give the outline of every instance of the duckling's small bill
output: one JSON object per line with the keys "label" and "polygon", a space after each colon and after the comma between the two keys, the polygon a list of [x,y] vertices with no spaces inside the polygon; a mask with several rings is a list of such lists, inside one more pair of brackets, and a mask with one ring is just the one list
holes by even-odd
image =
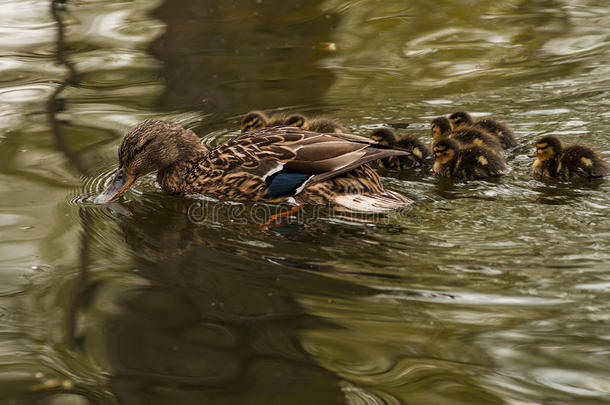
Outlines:
{"label": "duckling's small bill", "polygon": [[130,188],[129,187],[135,182],[136,177],[128,174],[124,168],[119,168],[112,179],[110,184],[107,189],[95,198],[94,203],[98,204],[102,204],[107,203],[117,198]]}

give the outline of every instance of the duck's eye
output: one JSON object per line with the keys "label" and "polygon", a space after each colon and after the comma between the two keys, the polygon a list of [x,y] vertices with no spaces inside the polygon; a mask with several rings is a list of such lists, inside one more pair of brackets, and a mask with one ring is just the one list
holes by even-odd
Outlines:
{"label": "duck's eye", "polygon": [[145,147],[153,141],[152,137],[151,139],[146,140],[145,142],[138,147],[134,148],[134,156],[138,154],[143,151]]}

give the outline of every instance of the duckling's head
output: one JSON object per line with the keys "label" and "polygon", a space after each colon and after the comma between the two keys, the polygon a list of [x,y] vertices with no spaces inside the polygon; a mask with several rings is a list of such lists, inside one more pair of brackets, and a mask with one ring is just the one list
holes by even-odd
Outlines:
{"label": "duckling's head", "polygon": [[560,139],[554,136],[549,136],[541,138],[537,141],[536,146],[536,156],[538,161],[543,162],[550,160],[561,154],[563,149],[563,145]]}
{"label": "duckling's head", "polygon": [[164,121],[148,119],[142,122],[129,131],[124,137],[119,148],[119,168],[107,189],[95,199],[95,203],[105,203],[117,198],[122,194],[140,177],[157,170],[161,170],[173,166],[179,162],[191,159],[207,151],[193,131],[184,129],[181,125]]}
{"label": "duckling's head", "polygon": [[398,138],[394,131],[390,129],[386,128],[377,129],[371,133],[370,138],[375,141],[382,145],[389,146],[394,145],[398,142]]}
{"label": "duckling's head", "polygon": [[459,144],[455,140],[448,138],[444,138],[434,143],[433,150],[435,161],[441,164],[445,164],[449,162],[454,159],[456,154],[459,149]]}
{"label": "duckling's head", "polygon": [[444,117],[438,117],[431,121],[430,125],[432,132],[432,136],[434,140],[439,140],[449,135],[452,129],[450,121]]}
{"label": "duckling's head", "polygon": [[285,120],[284,126],[288,126],[299,127],[299,128],[308,129],[308,121],[306,117],[304,115],[300,114],[290,114]]}
{"label": "duckling's head", "polygon": [[456,111],[449,116],[449,120],[454,129],[460,128],[466,126],[473,125],[473,119],[471,115],[465,111]]}
{"label": "duckling's head", "polygon": [[268,119],[266,115],[259,111],[251,111],[244,116],[241,122],[240,128],[242,133],[266,127]]}

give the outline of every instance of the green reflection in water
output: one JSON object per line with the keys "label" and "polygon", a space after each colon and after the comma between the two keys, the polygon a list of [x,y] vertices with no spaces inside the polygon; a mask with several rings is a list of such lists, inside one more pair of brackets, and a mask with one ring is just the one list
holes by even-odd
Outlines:
{"label": "green reflection in water", "polygon": [[[49,4],[11,1],[0,6],[3,22],[0,92],[0,235],[0,334],[0,398],[15,403],[351,403],[606,403],[610,391],[607,349],[610,233],[608,184],[544,184],[530,178],[530,155],[536,138],[553,132],[566,140],[587,142],[610,156],[608,130],[610,21],[604,1],[410,1],[339,1],[287,2],[200,1],[56,3],[55,16]],[[459,108],[501,116],[515,128],[522,144],[508,155],[511,173],[499,182],[446,183],[420,173],[382,173],[388,186],[418,200],[410,212],[370,226],[326,217],[303,226],[293,225],[263,233],[255,224],[240,225],[221,215],[216,222],[197,225],[187,219],[189,200],[164,196],[147,177],[122,204],[107,208],[91,207],[90,197],[101,189],[115,163],[117,142],[128,127],[146,117],[170,118],[195,129],[209,145],[234,134],[240,115],[253,108],[335,114],[359,134],[385,124],[405,123],[425,137],[429,119]],[[231,206],[217,203],[226,214]]]}

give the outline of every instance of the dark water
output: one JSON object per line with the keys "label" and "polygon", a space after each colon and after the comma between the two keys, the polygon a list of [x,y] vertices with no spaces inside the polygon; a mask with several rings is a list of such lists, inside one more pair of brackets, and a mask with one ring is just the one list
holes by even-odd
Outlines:
{"label": "dark water", "polygon": [[[594,145],[610,161],[610,14],[606,0],[474,1],[224,1],[202,0],[57,2],[6,0],[0,6],[0,403],[26,404],[610,404],[610,183],[542,183],[529,175],[534,139],[549,134]],[[147,176],[118,204],[105,208],[90,203],[115,168],[117,143],[128,128],[146,117],[172,119],[196,131],[210,146],[236,133],[240,116],[252,108],[334,115],[360,135],[382,125],[405,124],[424,135],[430,119],[458,108],[500,116],[516,129],[521,145],[509,154],[510,174],[496,182],[446,183],[420,173],[383,173],[387,186],[417,200],[410,211],[371,223],[321,213],[311,221],[265,230],[234,215],[243,207],[206,200],[217,216],[200,224],[189,220],[188,211],[194,200],[166,196]]]}

